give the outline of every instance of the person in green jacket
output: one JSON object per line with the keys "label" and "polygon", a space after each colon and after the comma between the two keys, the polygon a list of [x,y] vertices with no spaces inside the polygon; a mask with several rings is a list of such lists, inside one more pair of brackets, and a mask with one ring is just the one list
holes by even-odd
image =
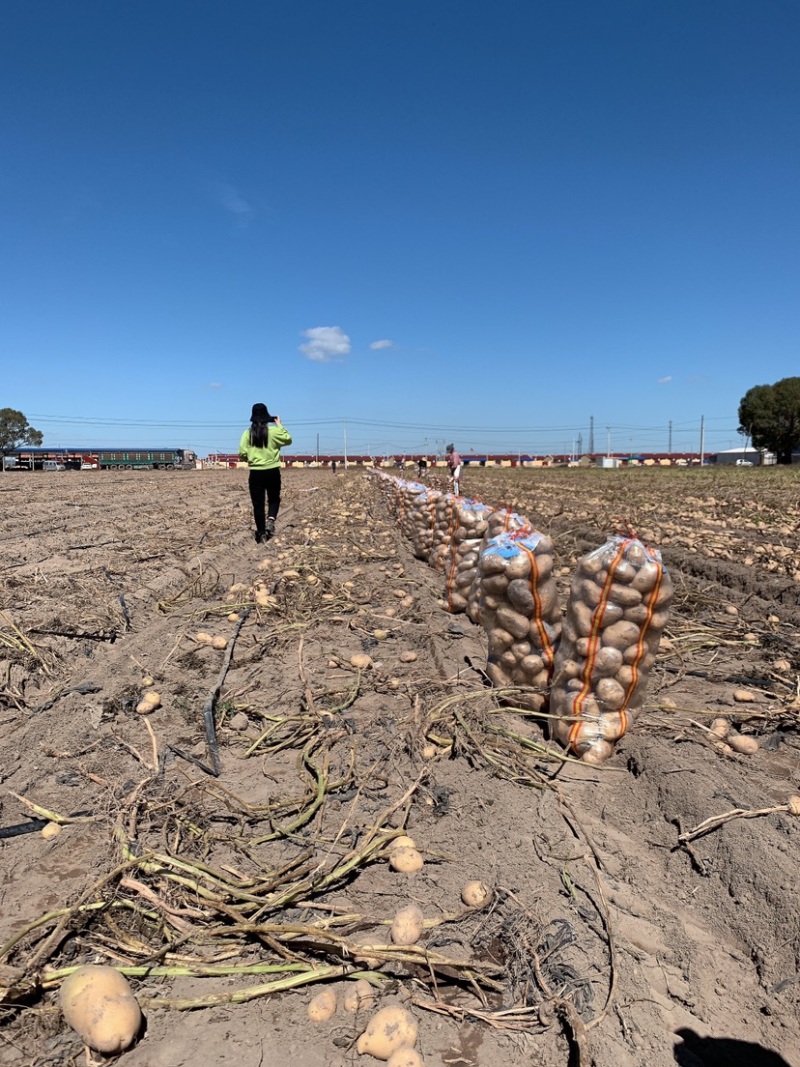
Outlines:
{"label": "person in green jacket", "polygon": [[[279,416],[270,415],[266,405],[262,403],[253,404],[250,427],[241,435],[238,452],[240,460],[247,460],[249,468],[249,489],[256,528],[255,539],[257,543],[269,540],[273,534],[281,500],[280,448],[293,442],[291,435],[282,424]],[[265,517],[265,497],[267,505]]]}

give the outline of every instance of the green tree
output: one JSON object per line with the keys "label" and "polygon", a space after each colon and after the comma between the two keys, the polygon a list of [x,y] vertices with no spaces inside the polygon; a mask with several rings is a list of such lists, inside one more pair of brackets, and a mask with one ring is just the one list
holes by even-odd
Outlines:
{"label": "green tree", "polygon": [[1,408],[0,413],[0,454],[7,454],[24,445],[37,446],[42,444],[43,434],[29,425],[27,420],[23,413],[11,408]]}
{"label": "green tree", "polygon": [[751,388],[740,401],[738,414],[739,420],[738,433],[751,437],[753,447],[767,449],[775,453],[779,464],[791,464],[792,453],[800,447],[800,377],[789,377],[781,380],[772,385],[760,385]]}

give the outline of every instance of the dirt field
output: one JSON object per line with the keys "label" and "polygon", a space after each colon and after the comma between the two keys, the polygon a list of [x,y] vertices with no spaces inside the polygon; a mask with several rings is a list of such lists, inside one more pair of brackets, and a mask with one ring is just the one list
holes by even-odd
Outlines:
{"label": "dirt field", "polygon": [[[464,491],[491,504],[511,504],[556,540],[564,594],[575,562],[625,520],[665,556],[677,593],[642,717],[607,764],[596,769],[550,756],[534,718],[501,708],[484,682],[486,637],[466,619],[441,610],[442,576],[415,558],[362,472],[286,472],[278,533],[268,545],[255,545],[244,471],[0,474],[0,827],[52,813],[64,820],[58,837],[33,832],[0,840],[0,1064],[46,1067],[86,1063],[82,1044],[58,1010],[58,986],[82,962],[109,962],[127,973],[146,1014],[143,1033],[122,1061],[129,1067],[200,1065],[323,1067],[379,1063],[354,1049],[372,1009],[345,1012],[340,1001],[365,974],[381,1005],[402,1002],[413,1014],[426,1067],[642,1067],[800,1064],[800,819],[786,808],[789,796],[800,792],[800,470],[466,471]],[[427,922],[419,945],[397,946],[388,937],[395,911],[417,902]],[[707,729],[722,714],[761,743],[754,756],[723,751]],[[419,873],[396,872],[387,864],[391,840],[405,830],[426,860]],[[306,1011],[313,996],[332,984],[341,1004],[329,1022],[310,1022]],[[465,908],[460,889],[475,878],[493,890],[484,908]],[[146,691],[158,690],[162,706],[145,716],[134,709]],[[225,650],[196,643],[199,631],[228,640]],[[356,653],[372,657],[368,670],[349,665]]]}

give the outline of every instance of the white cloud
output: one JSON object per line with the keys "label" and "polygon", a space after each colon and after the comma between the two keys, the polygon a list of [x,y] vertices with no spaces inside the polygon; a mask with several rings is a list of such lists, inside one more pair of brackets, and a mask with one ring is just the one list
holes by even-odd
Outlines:
{"label": "white cloud", "polygon": [[351,351],[351,342],[347,334],[338,326],[321,326],[308,329],[302,332],[302,336],[307,339],[306,343],[299,346],[299,350],[310,360],[316,362],[331,362],[337,358],[346,356]]}
{"label": "white cloud", "polygon": [[240,226],[248,226],[255,214],[255,210],[249,202],[232,186],[223,184],[218,187],[218,196],[220,205],[228,212],[235,216]]}
{"label": "white cloud", "polygon": [[375,341],[370,344],[370,349],[374,351],[392,348],[394,347],[393,342],[387,339],[383,339],[381,340]]}
{"label": "white cloud", "polygon": [[668,375],[658,379],[658,384],[669,384],[672,380],[672,376]]}
{"label": "white cloud", "polygon": [[222,384],[218,382],[207,382],[207,388],[213,390],[217,390],[222,388]]}

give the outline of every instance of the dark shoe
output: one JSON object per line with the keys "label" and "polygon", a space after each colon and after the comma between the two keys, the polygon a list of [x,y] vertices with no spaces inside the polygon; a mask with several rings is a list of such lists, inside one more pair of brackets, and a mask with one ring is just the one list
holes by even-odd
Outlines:
{"label": "dark shoe", "polygon": [[267,539],[267,535],[263,532],[259,531],[255,531],[255,540],[258,545]]}
{"label": "dark shoe", "polygon": [[275,519],[272,517],[268,517],[266,521],[265,527],[265,533],[264,537],[268,540],[274,534],[275,526]]}

